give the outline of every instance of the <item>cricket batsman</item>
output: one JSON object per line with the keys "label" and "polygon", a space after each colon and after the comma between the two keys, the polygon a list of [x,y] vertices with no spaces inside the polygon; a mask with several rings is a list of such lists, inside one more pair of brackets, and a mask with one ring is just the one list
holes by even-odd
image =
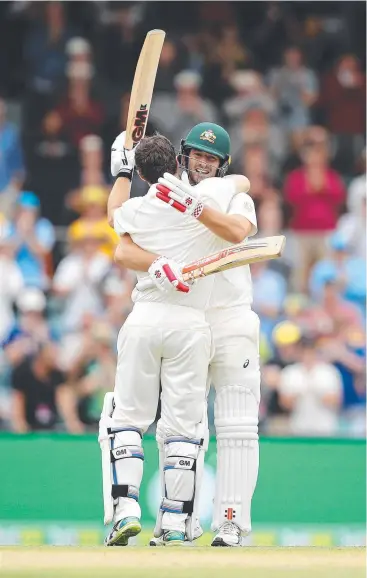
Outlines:
{"label": "cricket batsman", "polygon": [[[252,299],[252,286],[249,265],[215,274],[212,291],[205,308],[205,315],[211,329],[215,351],[210,366],[210,378],[216,392],[215,409],[215,423],[217,442],[217,475],[212,529],[215,533],[212,546],[234,547],[242,545],[242,536],[246,536],[251,530],[251,502],[257,480],[259,463],[258,430],[258,419],[260,395],[259,338],[259,318],[251,309]],[[189,217],[198,221],[222,240],[222,248],[241,241],[257,232],[257,223],[253,201],[248,194],[249,182],[233,197],[224,214],[208,206],[200,192],[206,184],[212,192],[223,189],[223,183],[230,182],[233,176],[225,176],[230,163],[230,141],[228,133],[221,127],[212,123],[200,123],[193,128],[182,142],[178,160],[183,171],[180,179],[168,174],[158,180],[162,186],[155,196],[182,219]],[[144,251],[125,236],[116,253],[116,260],[121,266],[140,271],[147,271],[159,254]],[[157,440],[161,455],[163,450],[161,423],[157,424]],[[151,545],[165,545],[161,538],[152,538]],[[203,530],[197,525],[194,538],[200,536]]]}
{"label": "cricket batsman", "polygon": [[[105,523],[114,522],[113,530],[106,538],[106,546],[127,545],[129,538],[141,531],[139,493],[143,470],[142,436],[155,418],[161,384],[162,388],[160,429],[162,460],[162,485],[165,489],[157,519],[155,534],[164,544],[177,544],[194,538],[198,495],[208,437],[206,412],[207,377],[212,348],[210,327],[205,317],[205,309],[214,284],[213,277],[191,287],[182,280],[181,267],[183,263],[200,258],[221,248],[223,241],[189,212],[185,216],[157,198],[158,189],[154,184],[164,174],[173,177],[178,168],[175,151],[168,139],[159,135],[143,139],[133,151],[124,149],[125,134],[121,133],[114,143],[112,154],[112,171],[120,183],[112,189],[108,203],[109,220],[123,240],[128,234],[130,243],[135,243],[149,254],[162,255],[155,258],[147,268],[153,287],[143,291],[133,290],[134,307],[118,336],[118,357],[114,392],[106,394],[100,424],[99,440],[101,444]],[[201,197],[209,212],[224,213],[246,183],[244,177],[236,176],[214,189],[204,183]],[[136,163],[138,174],[151,185],[146,196],[123,202]],[[148,275],[137,269],[138,282]],[[204,212],[201,203],[197,208],[197,213]]]}

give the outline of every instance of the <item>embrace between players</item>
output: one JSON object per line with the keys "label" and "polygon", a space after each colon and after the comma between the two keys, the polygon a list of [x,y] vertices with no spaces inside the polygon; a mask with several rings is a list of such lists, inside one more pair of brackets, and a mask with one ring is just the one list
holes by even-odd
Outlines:
{"label": "embrace between players", "polygon": [[[136,271],[138,281],[132,296],[135,305],[118,336],[118,357],[114,392],[106,394],[100,422],[99,440],[101,444],[105,522],[115,524],[105,541],[106,545],[127,545],[129,537],[137,535],[141,531],[139,497],[144,461],[142,437],[155,418],[161,385],[161,415],[157,429],[162,497],[151,546],[178,545],[198,538],[202,533],[198,515],[198,502],[209,434],[207,422],[207,396],[210,385],[215,387],[215,423],[217,443],[217,472],[212,529],[215,533],[212,546],[241,546],[243,537],[251,531],[251,502],[258,475],[258,415],[260,396],[259,344],[259,319],[251,309],[252,295],[251,278],[248,266],[222,272],[202,279],[191,285],[184,281],[181,272],[183,265],[246,239],[257,232],[256,216],[247,178],[240,175],[225,176],[230,162],[230,141],[228,133],[221,127],[212,123],[201,123],[193,128],[181,145],[181,152],[177,158],[172,144],[161,134],[145,138],[131,151],[125,149],[125,132],[119,135],[112,146],[111,169],[116,180],[108,201],[108,218],[121,239],[114,258],[118,264]],[[131,179],[134,170],[152,186],[144,197],[129,199]],[[152,281],[150,286],[145,283],[146,277]]]}

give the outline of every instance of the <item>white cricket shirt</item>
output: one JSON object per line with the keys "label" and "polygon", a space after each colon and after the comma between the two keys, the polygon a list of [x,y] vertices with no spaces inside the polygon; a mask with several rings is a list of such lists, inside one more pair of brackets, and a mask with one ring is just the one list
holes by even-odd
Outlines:
{"label": "white cricket shirt", "polygon": [[[146,250],[173,259],[180,264],[186,264],[221,250],[227,244],[198,221],[191,216],[180,213],[156,198],[156,189],[154,184],[145,196],[128,200],[114,214],[114,229],[120,235],[128,233],[136,244]],[[155,288],[142,291],[134,290],[132,296],[134,302],[148,301],[159,302],[167,302],[202,309],[206,309],[212,288],[215,280],[212,275],[197,282],[188,294],[177,292],[168,295]],[[200,183],[197,188],[200,192],[204,204],[224,213],[228,211],[232,202],[236,196],[234,184],[230,179],[210,178]],[[138,280],[147,276],[147,272],[137,272]]]}
{"label": "white cricket shirt", "polygon": [[[251,274],[249,264],[241,267],[232,269],[213,275],[214,279],[213,288],[208,302],[207,309],[224,308],[244,305],[251,306],[253,298]],[[246,193],[239,193],[233,196],[225,212],[228,214],[239,215],[243,216],[251,222],[252,228],[249,237],[257,234],[257,221],[254,203],[251,197]],[[225,248],[232,244],[222,239],[222,247]],[[223,182],[230,181],[230,176],[223,179]]]}

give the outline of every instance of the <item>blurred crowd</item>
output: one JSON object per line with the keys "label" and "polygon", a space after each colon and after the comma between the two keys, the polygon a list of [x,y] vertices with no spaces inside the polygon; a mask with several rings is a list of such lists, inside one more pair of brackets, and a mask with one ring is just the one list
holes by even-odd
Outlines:
{"label": "blurred crowd", "polygon": [[[282,260],[253,265],[254,307],[261,320],[262,391],[261,431],[268,435],[365,436],[366,206],[365,86],[365,4],[360,2],[298,3],[258,2],[0,2],[0,256],[0,428],[21,432],[55,429],[78,433],[96,429],[104,393],[113,389],[116,335],[131,309],[130,295],[135,282],[134,275],[113,265],[113,253],[118,239],[106,220],[106,202],[110,186],[109,155],[111,143],[125,125],[134,70],[145,33],[156,26],[167,31],[155,87],[147,134],[159,131],[171,139],[177,149],[192,125],[206,120],[225,125],[233,142],[231,172],[247,175],[258,213],[259,237],[287,234],[286,254]],[[138,196],[146,193],[146,184],[134,176],[132,194]]]}

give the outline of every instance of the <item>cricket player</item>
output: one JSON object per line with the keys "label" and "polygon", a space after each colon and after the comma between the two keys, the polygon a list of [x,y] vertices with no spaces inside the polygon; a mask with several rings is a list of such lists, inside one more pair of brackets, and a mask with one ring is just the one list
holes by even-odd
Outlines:
{"label": "cricket player", "polygon": [[[189,213],[183,215],[158,199],[156,185],[151,186],[145,197],[132,199],[122,203],[131,178],[135,162],[139,175],[151,184],[164,174],[173,176],[178,169],[174,148],[166,138],[159,135],[142,140],[135,150],[129,151],[124,148],[125,136],[123,132],[115,141],[112,152],[112,172],[122,184],[113,187],[108,204],[109,219],[123,240],[126,235],[144,250],[160,255],[146,268],[154,287],[143,291],[133,290],[134,307],[118,336],[118,356],[114,394],[106,394],[100,424],[105,522],[114,521],[113,529],[106,539],[106,545],[127,545],[128,538],[140,532],[139,490],[143,472],[142,436],[154,420],[158,403],[160,383],[162,387],[160,432],[162,440],[162,478],[165,489],[154,534],[165,544],[181,543],[194,538],[197,500],[207,441],[206,404],[208,365],[211,357],[211,331],[205,316],[205,310],[215,280],[208,278],[191,287],[182,280],[181,267],[183,263],[200,258],[221,248],[222,240]],[[206,212],[225,213],[245,183],[244,178],[238,176],[214,189],[209,186],[202,186],[202,203],[206,203]],[[148,276],[138,268],[138,280]],[[240,237],[245,238],[248,229],[244,227]],[[204,212],[200,203],[196,212]]]}
{"label": "cricket player", "polygon": [[[257,480],[259,463],[258,432],[258,417],[260,397],[259,338],[259,318],[251,309],[252,297],[252,286],[249,265],[214,275],[214,285],[206,307],[206,318],[211,328],[215,351],[211,363],[210,377],[216,391],[215,410],[215,422],[217,442],[217,475],[212,530],[216,533],[211,546],[241,546],[243,537],[251,531],[251,502]],[[247,193],[249,186],[248,179],[240,193],[234,196],[224,214],[208,207],[201,194],[201,188],[208,185],[213,193],[233,176],[225,176],[230,160],[230,141],[228,133],[221,127],[212,123],[201,123],[193,128],[181,145],[181,151],[178,159],[183,170],[181,180],[171,175],[166,175],[158,181],[165,187],[157,192],[157,198],[168,206],[182,218],[190,214],[223,240],[222,248],[241,241],[257,232],[257,223],[253,201]],[[117,262],[128,268],[146,272],[158,254],[148,253],[135,245],[126,235],[115,254]],[[161,428],[158,422],[157,439],[161,455],[163,450]],[[160,539],[151,539],[151,545],[161,545],[165,543]],[[195,531],[195,538],[202,534],[199,524]]]}

